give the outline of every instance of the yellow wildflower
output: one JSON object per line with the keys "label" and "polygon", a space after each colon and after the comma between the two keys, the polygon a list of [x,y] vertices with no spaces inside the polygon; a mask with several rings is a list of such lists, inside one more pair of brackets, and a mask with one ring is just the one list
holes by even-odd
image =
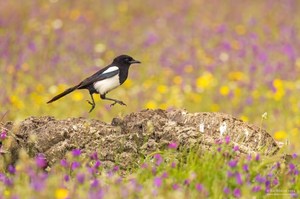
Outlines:
{"label": "yellow wildflower", "polygon": [[152,109],[156,109],[158,107],[156,102],[154,101],[151,101],[147,102],[145,106],[147,107],[145,108]]}
{"label": "yellow wildflower", "polygon": [[162,94],[166,93],[168,89],[167,86],[163,85],[159,85],[157,88],[157,92]]}
{"label": "yellow wildflower", "polygon": [[174,84],[179,85],[182,83],[182,77],[177,75],[177,77],[176,75],[173,79]]}
{"label": "yellow wildflower", "polygon": [[246,27],[242,25],[237,25],[235,28],[235,32],[239,35],[244,35],[246,32]]}
{"label": "yellow wildflower", "polygon": [[201,89],[205,89],[209,88],[213,85],[214,81],[213,75],[212,74],[208,72],[204,72],[202,76],[198,77],[196,81],[196,86]]}
{"label": "yellow wildflower", "polygon": [[16,95],[12,95],[10,98],[11,104],[18,109],[23,109],[24,107],[24,105],[23,100],[22,100]]}
{"label": "yellow wildflower", "polygon": [[228,79],[234,81],[240,81],[245,80],[245,76],[246,77],[244,73],[240,71],[235,71],[228,73]]}
{"label": "yellow wildflower", "polygon": [[228,86],[222,86],[219,90],[220,94],[224,96],[227,96],[229,94],[230,90]]}
{"label": "yellow wildflower", "polygon": [[84,97],[82,93],[80,92],[74,92],[72,95],[72,100],[75,101],[81,101]]}
{"label": "yellow wildflower", "polygon": [[288,134],[284,131],[278,131],[274,133],[274,138],[277,140],[282,140],[286,138],[287,138]]}
{"label": "yellow wildflower", "polygon": [[64,199],[68,197],[68,190],[63,188],[60,188],[56,190],[55,193],[55,198],[58,199]]}

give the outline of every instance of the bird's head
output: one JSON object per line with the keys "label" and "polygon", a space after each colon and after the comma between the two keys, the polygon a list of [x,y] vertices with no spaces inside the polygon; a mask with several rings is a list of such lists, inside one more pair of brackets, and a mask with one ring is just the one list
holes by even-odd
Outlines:
{"label": "bird's head", "polygon": [[117,57],[113,60],[113,64],[118,64],[122,65],[129,66],[132,64],[137,64],[142,62],[138,61],[127,55],[121,55]]}

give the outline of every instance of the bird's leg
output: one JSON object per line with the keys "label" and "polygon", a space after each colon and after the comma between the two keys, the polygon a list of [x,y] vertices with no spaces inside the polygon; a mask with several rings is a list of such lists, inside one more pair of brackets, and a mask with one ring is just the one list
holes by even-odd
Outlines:
{"label": "bird's leg", "polygon": [[108,98],[104,95],[106,94],[101,94],[103,95],[100,94],[101,99],[105,100],[109,100],[115,102],[113,103],[109,106],[113,106],[117,103],[121,105],[123,105],[128,106],[122,101],[110,98]]}
{"label": "bird's leg", "polygon": [[88,100],[87,101],[92,107],[89,112],[90,113],[95,107],[95,103],[92,93],[90,93],[90,94],[92,101],[92,102]]}

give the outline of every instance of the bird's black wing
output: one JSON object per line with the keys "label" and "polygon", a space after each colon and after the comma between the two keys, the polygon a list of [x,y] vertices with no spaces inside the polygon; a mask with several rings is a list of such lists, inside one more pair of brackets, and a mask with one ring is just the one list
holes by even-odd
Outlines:
{"label": "bird's black wing", "polygon": [[84,80],[78,85],[77,89],[82,89],[88,87],[95,82],[103,80],[114,76],[118,74],[120,69],[109,72],[104,73],[108,67],[107,67],[101,70],[89,77]]}

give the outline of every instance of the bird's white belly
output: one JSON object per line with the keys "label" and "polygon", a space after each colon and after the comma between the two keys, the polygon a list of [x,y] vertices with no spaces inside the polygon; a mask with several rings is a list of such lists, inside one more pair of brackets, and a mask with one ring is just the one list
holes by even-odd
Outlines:
{"label": "bird's white belly", "polygon": [[116,75],[110,78],[99,81],[94,83],[94,87],[101,95],[106,93],[114,89],[120,85],[119,79],[118,75]]}

